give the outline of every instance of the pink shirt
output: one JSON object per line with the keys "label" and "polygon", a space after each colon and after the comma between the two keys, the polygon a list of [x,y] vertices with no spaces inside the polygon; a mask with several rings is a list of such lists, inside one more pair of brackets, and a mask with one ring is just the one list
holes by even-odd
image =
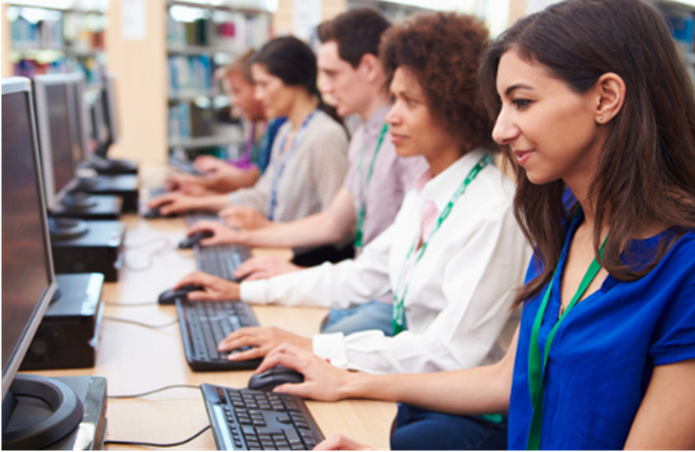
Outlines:
{"label": "pink shirt", "polygon": [[[429,168],[426,160],[422,157],[401,158],[397,155],[388,132],[383,141],[375,163],[372,177],[366,191],[366,210],[363,231],[363,247],[366,245],[392,224],[401,206],[405,193],[413,187],[415,179]],[[385,122],[385,118],[391,106],[386,102],[361,126],[355,131],[349,145],[348,153],[349,167],[344,186],[353,196],[356,212],[359,212],[361,191],[359,176],[360,154],[364,146],[365,152],[362,171],[362,187],[365,186],[370,166],[381,131]]]}

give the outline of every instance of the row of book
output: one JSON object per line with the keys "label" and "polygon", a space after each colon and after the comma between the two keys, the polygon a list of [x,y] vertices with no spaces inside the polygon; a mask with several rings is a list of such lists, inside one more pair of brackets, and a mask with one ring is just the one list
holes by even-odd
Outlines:
{"label": "row of book", "polygon": [[206,55],[188,56],[177,55],[168,57],[168,86],[170,95],[176,95],[187,92],[209,93],[212,88],[215,64],[211,57]]}
{"label": "row of book", "polygon": [[49,62],[40,62],[36,60],[28,58],[23,58],[13,63],[13,71],[14,75],[32,78],[36,75],[44,74],[63,73],[69,73],[79,71],[84,73],[87,85],[98,85],[103,78],[104,74],[104,68],[94,58],[80,59],[62,57]]}
{"label": "row of book", "polygon": [[104,49],[104,36],[105,16],[93,14],[66,13],[57,15],[56,20],[45,20],[31,21],[20,14],[10,23],[12,43],[15,49],[35,48],[44,49],[69,50],[76,52],[85,52]]}
{"label": "row of book", "polygon": [[170,143],[182,142],[191,138],[206,137],[212,135],[213,131],[214,111],[210,108],[202,108],[194,103],[183,101],[170,105],[168,109],[168,135]]}
{"label": "row of book", "polygon": [[209,47],[217,51],[223,51],[233,53],[241,53],[250,48],[258,48],[269,39],[269,21],[267,15],[248,16],[238,13],[225,13],[223,21],[217,22],[210,18],[204,19],[198,19],[192,22],[180,22],[176,20],[168,13],[167,18],[167,41],[170,46],[180,47],[191,46],[198,46]]}

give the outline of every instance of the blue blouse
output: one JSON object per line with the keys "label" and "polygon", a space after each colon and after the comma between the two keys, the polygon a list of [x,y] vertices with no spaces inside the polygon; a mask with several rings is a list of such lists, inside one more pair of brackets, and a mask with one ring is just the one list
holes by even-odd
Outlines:
{"label": "blue blouse", "polygon": [[[695,231],[690,231],[677,241],[657,266],[638,281],[622,282],[608,275],[600,289],[577,304],[567,315],[559,328],[550,351],[545,382],[544,414],[541,441],[542,449],[622,449],[651,378],[654,367],[695,358]],[[509,417],[509,449],[525,449],[532,415],[528,376],[528,354],[532,326],[546,287],[535,297],[525,301],[515,362]],[[541,358],[547,336],[558,318],[561,303],[560,292],[561,278],[557,275],[539,335]],[[645,263],[668,231],[656,236],[632,242],[626,254]],[[532,280],[539,272],[539,263],[533,258],[527,272],[526,281]],[[567,232],[572,237],[577,229],[575,225]],[[563,269],[565,258],[559,264]]]}

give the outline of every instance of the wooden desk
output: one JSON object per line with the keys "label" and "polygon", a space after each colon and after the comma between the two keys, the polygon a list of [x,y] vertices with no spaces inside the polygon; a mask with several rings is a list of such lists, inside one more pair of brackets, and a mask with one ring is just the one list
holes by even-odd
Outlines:
{"label": "wooden desk", "polygon": [[[108,317],[130,319],[154,325],[162,325],[178,318],[174,306],[149,305],[145,306],[106,306],[101,330],[96,368],[59,371],[40,371],[32,373],[47,376],[96,375],[108,378],[108,395],[136,394],[168,385],[185,383],[197,385],[205,382],[239,388],[246,387],[252,371],[206,372],[192,372],[186,363],[178,324],[157,330],[109,320]],[[178,279],[195,269],[193,251],[179,251],[176,246],[185,234],[185,222],[180,219],[145,220],[134,215],[122,217],[127,226],[125,260],[118,283],[105,283],[102,299],[106,302],[131,303],[155,301],[161,292],[172,287]],[[210,423],[199,391],[194,389],[173,389],[139,399],[108,400],[107,439],[169,443],[189,437]],[[358,400],[349,400],[336,403],[306,402],[325,436],[341,433],[378,448],[388,449],[390,427],[396,412],[396,405],[392,403]],[[318,332],[319,325],[328,310],[315,308],[292,308],[273,306],[254,306],[254,311],[261,325],[275,325],[308,337]],[[215,449],[213,434],[209,431],[182,447],[193,449]],[[150,254],[159,249],[149,265]]]}

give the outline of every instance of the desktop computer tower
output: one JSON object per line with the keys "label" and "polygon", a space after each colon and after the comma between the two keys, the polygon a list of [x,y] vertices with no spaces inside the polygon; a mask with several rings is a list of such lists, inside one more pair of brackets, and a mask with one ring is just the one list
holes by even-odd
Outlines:
{"label": "desktop computer tower", "polygon": [[115,195],[122,197],[122,213],[138,213],[138,200],[139,196],[138,177],[134,175],[116,175],[114,176],[98,176],[94,178],[84,179],[80,179],[78,185],[78,190],[89,194],[100,195]]}
{"label": "desktop computer tower", "polygon": [[32,341],[19,370],[33,370],[87,368],[95,366],[97,346],[103,309],[101,299],[104,277],[101,273],[88,273],[86,274],[68,274],[56,275],[58,290],[57,294],[51,302]]}
{"label": "desktop computer tower", "polygon": [[52,241],[53,260],[56,273],[79,273],[94,272],[103,274],[106,282],[113,282],[118,281],[118,272],[122,263],[122,254],[125,231],[125,225],[117,221],[87,221],[88,230],[86,234],[75,238]]}

